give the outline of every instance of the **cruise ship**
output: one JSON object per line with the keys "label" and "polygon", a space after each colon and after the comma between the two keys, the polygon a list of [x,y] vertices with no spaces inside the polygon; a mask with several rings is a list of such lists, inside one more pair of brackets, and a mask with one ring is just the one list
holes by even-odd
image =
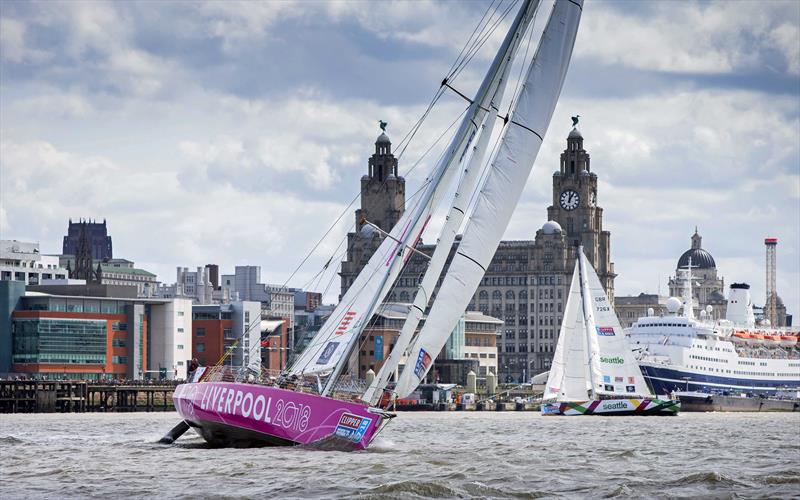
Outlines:
{"label": "cruise ship", "polygon": [[697,319],[693,314],[690,283],[692,283],[690,264],[683,278],[683,300],[673,297],[667,300],[667,315],[655,317],[650,310],[647,316],[639,318],[626,332],[633,350],[637,352],[641,370],[654,393],[662,395],[685,391],[713,394],[751,394],[756,395],[797,394],[800,389],[800,332],[795,328],[777,328],[756,324],[748,284],[734,283],[730,288],[725,319],[714,320],[709,306]]}

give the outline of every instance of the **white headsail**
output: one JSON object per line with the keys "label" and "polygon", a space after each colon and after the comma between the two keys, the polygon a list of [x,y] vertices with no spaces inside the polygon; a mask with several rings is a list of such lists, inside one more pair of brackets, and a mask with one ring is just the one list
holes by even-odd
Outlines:
{"label": "white headsail", "polygon": [[508,74],[521,40],[539,4],[539,0],[535,0],[529,7],[530,15],[524,15],[516,32],[510,32],[507,36],[511,41],[506,53],[501,58],[501,65],[497,68],[499,76],[487,111],[483,111],[482,122],[478,138],[469,157],[466,161],[452,203],[431,258],[400,333],[397,338],[393,349],[363,396],[363,400],[375,404],[380,400],[382,392],[401,360],[423,315],[446,262],[456,236],[465,216],[471,196],[480,180],[481,168],[489,142],[498,119],[499,108],[508,80]]}
{"label": "white headsail", "polygon": [[395,390],[399,398],[411,393],[430,369],[433,359],[441,349],[467,306],[489,264],[507,226],[530,172],[548,126],[565,78],[581,14],[582,0],[557,0],[554,7],[506,128],[499,147],[462,238],[423,328],[412,346],[408,362],[399,379]]}
{"label": "white headsail", "polygon": [[589,349],[589,355],[595,394],[623,396],[639,396],[652,397],[651,393],[645,382],[637,361],[632,352],[628,340],[610,303],[603,287],[593,267],[588,263],[583,251],[579,249],[578,258],[582,267],[584,294],[588,308],[587,317],[588,328],[586,332]]}
{"label": "white headsail", "polygon": [[476,135],[494,95],[502,72],[497,70],[504,64],[513,40],[520,35],[520,25],[528,23],[534,12],[532,0],[526,0],[514,21],[512,28],[503,43],[456,133],[442,158],[425,184],[425,189],[418,199],[415,206],[406,211],[353,282],[327,321],[289,370],[289,374],[301,376],[310,374],[331,375],[324,393],[329,391],[363,330],[389,291],[400,272],[410,252],[410,247],[419,239],[429,220],[432,211],[441,200],[457,171],[454,167],[460,160]]}
{"label": "white headsail", "polygon": [[559,401],[586,401],[589,381],[588,354],[587,338],[584,332],[585,328],[579,271],[580,266],[576,265],[573,275],[564,315],[552,363],[544,392],[543,399],[548,400],[555,399]]}

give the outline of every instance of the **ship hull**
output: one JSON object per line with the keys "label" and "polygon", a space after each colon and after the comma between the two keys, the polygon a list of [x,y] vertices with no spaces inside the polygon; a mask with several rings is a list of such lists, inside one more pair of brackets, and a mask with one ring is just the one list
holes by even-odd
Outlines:
{"label": "ship hull", "polygon": [[800,380],[788,378],[780,381],[763,379],[748,379],[702,374],[686,371],[676,367],[667,367],[640,363],[640,367],[647,382],[654,394],[670,394],[677,391],[694,391],[706,393],[719,393],[724,392],[747,393],[771,395],[786,390],[800,390]]}
{"label": "ship hull", "polygon": [[385,420],[386,413],[362,403],[345,401],[268,386],[225,382],[184,383],[176,388],[173,399],[177,412],[190,426],[212,446],[221,447],[242,447],[316,445],[334,449],[355,450],[366,449]]}
{"label": "ship hull", "polygon": [[619,416],[633,415],[637,416],[654,415],[677,415],[680,409],[680,402],[675,400],[645,399],[609,399],[605,400],[590,400],[578,402],[558,402],[542,403],[541,414],[545,416],[569,416],[586,415]]}
{"label": "ship hull", "polygon": [[688,392],[676,393],[675,397],[681,401],[682,411],[689,412],[710,412],[714,411],[727,412],[795,412],[800,411],[800,400],[794,399],[773,399],[757,397],[724,396],[726,395]]}

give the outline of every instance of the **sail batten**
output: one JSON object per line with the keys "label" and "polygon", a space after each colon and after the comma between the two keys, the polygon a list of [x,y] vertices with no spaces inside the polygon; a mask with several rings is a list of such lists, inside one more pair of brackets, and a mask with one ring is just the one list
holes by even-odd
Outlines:
{"label": "sail batten", "polygon": [[540,137],[530,130],[546,131],[565,78],[580,18],[582,1],[578,0],[557,0],[549,19],[514,106],[505,129],[488,174],[469,219],[457,252],[454,256],[423,328],[412,346],[408,361],[398,381],[395,391],[398,397],[404,397],[414,390],[430,369],[433,360],[441,349],[467,306],[491,260],[519,199],[542,142]]}

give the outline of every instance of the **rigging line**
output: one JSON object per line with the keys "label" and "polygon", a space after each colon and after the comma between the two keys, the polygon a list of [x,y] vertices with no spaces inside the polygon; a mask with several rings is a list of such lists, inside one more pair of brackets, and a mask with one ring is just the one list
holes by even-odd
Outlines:
{"label": "rigging line", "polygon": [[475,49],[453,75],[451,79],[455,80],[462,71],[467,66],[488,40],[501,23],[508,15],[516,4],[518,0],[516,0],[510,4],[502,14],[494,23],[489,31],[485,34],[480,42]]}
{"label": "rigging line", "polygon": [[[471,35],[466,42],[465,45],[448,71],[443,81],[447,81],[452,75],[454,68],[460,67],[461,62],[459,62],[466,47],[471,46],[467,51],[467,55],[479,40],[482,35],[479,32],[479,37],[472,39],[479,27],[483,31],[494,16],[494,12],[488,19],[486,25],[481,28],[482,22],[486,15],[493,5],[495,0],[493,0],[489,6]],[[411,130],[398,144],[398,159],[401,158],[411,140],[420,128],[423,121],[427,116],[444,91],[440,86],[434,98],[422,116]],[[408,136],[408,143],[403,143]],[[496,12],[500,4],[495,9]]]}
{"label": "rigging line", "polygon": [[[407,147],[411,142],[424,121],[427,117],[432,109],[444,92],[444,90],[440,87],[436,92],[434,97],[421,117],[407,134],[398,144],[398,151],[397,159],[400,160],[405,152]],[[283,284],[284,289],[285,288],[297,272],[311,256],[319,245],[330,232],[348,211],[355,201],[359,198],[361,193],[359,192],[347,206],[323,235],[302,260]],[[425,155],[419,159],[405,175],[408,175],[420,162]],[[441,139],[441,135],[437,140],[425,154]],[[494,4],[494,0],[493,0],[486,12],[488,12],[489,8]],[[490,33],[496,28],[496,24],[492,29]],[[473,31],[473,36],[475,31],[481,22]],[[495,11],[499,8],[500,4],[498,4]],[[481,20],[482,21],[486,14],[485,12]],[[448,130],[451,128],[455,122],[447,129]],[[503,17],[508,13],[508,8],[507,10]],[[461,56],[461,52],[456,60]],[[492,17],[495,16],[493,12]],[[467,42],[469,44],[469,38]]]}
{"label": "rigging line", "polygon": [[[289,282],[316,250],[322,242],[349,210],[355,202],[361,195],[360,191],[351,201],[323,235],[306,255],[283,284],[281,288],[286,288]],[[462,112],[437,138],[411,167],[404,175],[407,176],[416,169],[416,168],[430,152],[453,127],[461,118],[469,108],[467,106]],[[443,92],[440,88],[436,100],[440,97]],[[385,186],[386,181],[382,182]]]}
{"label": "rigging line", "polygon": [[[419,166],[422,161],[434,148],[450,131],[454,127],[456,123],[460,122],[462,118],[469,109],[469,105],[463,109],[463,110],[450,124],[436,139],[420,157],[409,169],[406,173],[406,176],[415,170],[417,166]],[[444,150],[440,155],[439,161],[444,154]],[[438,160],[433,167],[438,164]]]}
{"label": "rigging line", "polygon": [[[506,113],[506,120],[510,119],[511,110],[513,107],[521,92],[523,79],[523,74],[526,68],[531,64],[533,64],[533,60],[526,64],[526,63],[534,32],[536,19],[540,10],[538,7],[534,12],[529,29],[525,51],[520,68],[520,72],[517,79],[514,91]],[[502,105],[498,102],[498,106]]]}
{"label": "rigging line", "polygon": [[490,30],[484,36],[480,42],[459,69],[453,74],[453,79],[457,78],[458,76],[477,54],[485,43],[499,26],[502,21],[506,18],[518,1],[515,0],[502,14],[494,23]]}
{"label": "rigging line", "polygon": [[426,118],[441,96],[442,92],[441,88],[437,88],[432,99],[431,100],[423,113],[420,117],[397,144],[398,156],[398,160],[402,155],[406,148],[413,138],[416,133],[419,129]]}
{"label": "rigging line", "polygon": [[351,201],[347,206],[331,225],[328,229],[301,261],[300,263],[286,280],[281,288],[285,288],[289,282],[310,257],[327,236],[336,226],[349,210],[352,205],[360,198],[361,193],[359,192]]}
{"label": "rigging line", "polygon": [[[476,46],[478,45],[481,39],[485,36],[486,30],[494,21],[494,17],[500,9],[503,0],[501,0],[494,8],[494,10],[488,18],[487,17],[486,23],[481,29],[477,36],[472,40],[468,49],[464,56],[464,58],[460,60],[458,66],[448,73],[448,77],[453,77],[462,68],[470,53],[474,51]],[[493,1],[490,7],[495,3]]]}
{"label": "rigging line", "polygon": [[[336,321],[339,321],[355,302],[365,287],[369,284],[369,280],[365,280],[361,287],[354,295],[346,307],[342,309],[342,313]],[[319,340],[308,345],[304,351],[314,348],[318,349],[328,342],[333,334],[332,330],[324,339],[320,338]],[[371,326],[374,322],[376,318],[372,317],[370,318],[365,318],[366,326],[360,330],[362,331]],[[391,248],[382,255],[383,260],[398,250]],[[371,271],[371,276],[375,276],[382,269],[379,267]],[[411,210],[415,210],[419,205],[421,198],[419,198],[411,209]],[[407,260],[400,269],[398,273],[398,278],[403,269],[408,262]],[[395,280],[389,290],[391,291],[396,285],[397,281]],[[413,196],[422,191],[422,187],[413,195]]]}
{"label": "rigging line", "polygon": [[494,4],[496,0],[492,0],[481,18],[478,22],[459,53],[456,59],[448,70],[447,74],[450,74],[462,56],[481,25]]}
{"label": "rigging line", "polygon": [[[452,76],[457,69],[461,66],[467,56],[474,48],[476,44],[483,35],[485,29],[488,27],[503,1],[504,0],[500,0],[496,6],[494,5],[495,1],[493,0],[487,9],[471,35],[466,41],[464,47],[459,54],[459,56],[448,71],[447,74],[448,77]],[[492,10],[491,14],[488,13]],[[486,22],[484,23],[484,18]]]}

